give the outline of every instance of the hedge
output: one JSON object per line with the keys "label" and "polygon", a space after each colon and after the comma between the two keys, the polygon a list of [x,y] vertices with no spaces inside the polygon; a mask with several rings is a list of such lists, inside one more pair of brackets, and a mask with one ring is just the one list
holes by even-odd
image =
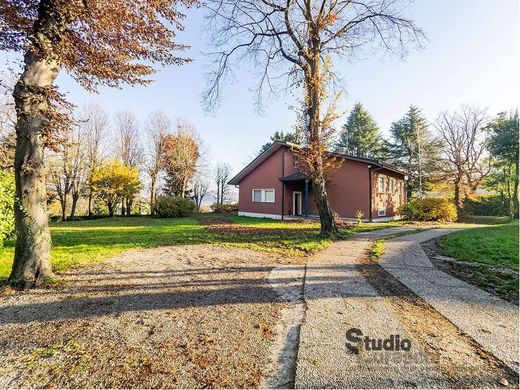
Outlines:
{"label": "hedge", "polygon": [[399,208],[399,214],[410,220],[423,221],[453,221],[457,219],[457,213],[455,205],[450,200],[443,198],[424,198],[413,199]]}
{"label": "hedge", "polygon": [[509,216],[509,209],[508,200],[502,196],[496,195],[486,195],[484,196],[480,196],[476,198],[469,198],[465,199],[464,204],[464,210],[467,214],[481,216]]}
{"label": "hedge", "polygon": [[211,208],[214,213],[237,213],[238,211],[238,203],[223,204],[215,203],[211,205]]}
{"label": "hedge", "polygon": [[195,203],[189,199],[176,196],[169,196],[166,195],[158,197],[156,206],[156,210],[157,214],[161,217],[185,217],[193,215],[195,211],[196,207]]}

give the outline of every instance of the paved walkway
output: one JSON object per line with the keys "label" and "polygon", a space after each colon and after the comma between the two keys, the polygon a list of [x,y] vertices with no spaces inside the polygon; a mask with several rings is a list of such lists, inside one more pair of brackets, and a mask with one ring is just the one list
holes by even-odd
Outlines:
{"label": "paved walkway", "polygon": [[352,388],[395,387],[408,387],[412,384],[421,387],[435,387],[439,374],[434,372],[427,356],[414,348],[409,352],[402,351],[385,354],[383,360],[375,358],[374,354],[365,351],[355,354],[349,354],[346,348],[346,331],[351,328],[358,328],[371,337],[385,339],[391,334],[399,334],[403,339],[409,335],[382,298],[361,274],[357,268],[357,260],[373,239],[407,230],[403,228],[394,228],[359,235],[347,241],[338,242],[316,256],[309,262],[305,282],[304,298],[307,306],[304,321],[301,327],[296,373],[295,387],[301,388],[347,387]]}
{"label": "paved walkway", "polygon": [[[301,326],[295,378],[295,388],[347,387],[354,388],[416,387],[454,387],[445,365],[436,361],[429,348],[417,342],[418,331],[402,318],[408,314],[399,313],[392,301],[399,301],[400,297],[381,296],[363,273],[370,265],[359,264],[363,253],[375,239],[408,230],[407,228],[394,228],[359,234],[349,240],[338,242],[316,256],[308,263],[304,288],[305,315]],[[419,243],[448,231],[436,230],[395,238],[385,244],[385,254],[381,260],[385,270],[398,279],[497,357],[513,367],[515,347],[510,344],[516,339],[517,329],[512,322],[519,309],[439,271],[435,270],[420,247]],[[452,368],[459,364],[456,375],[469,377],[460,380],[474,381],[473,373],[467,373],[459,366],[469,360],[488,387],[496,385],[500,387],[503,370],[495,371],[496,366],[482,368],[486,360],[474,353],[476,349],[464,334],[453,328],[459,350],[454,353],[456,357],[450,363]],[[359,328],[365,337],[385,339],[392,335],[399,335],[401,339],[408,338],[414,341],[410,351],[366,351],[363,347],[356,353],[350,353],[346,346],[346,331],[352,328]],[[440,326],[432,337],[444,338]],[[440,316],[450,326],[454,327],[444,317]]]}
{"label": "paved walkway", "polygon": [[453,229],[437,229],[399,237],[389,240],[385,245],[384,255],[380,258],[380,265],[398,279],[486,349],[513,369],[518,372],[518,358],[519,354],[517,337],[512,335],[518,335],[518,307],[437,269],[430,261],[422,249],[419,243],[453,232]]}

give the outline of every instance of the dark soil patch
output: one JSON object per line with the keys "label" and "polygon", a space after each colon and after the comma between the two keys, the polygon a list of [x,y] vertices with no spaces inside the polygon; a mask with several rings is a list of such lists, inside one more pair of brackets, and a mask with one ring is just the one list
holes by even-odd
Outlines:
{"label": "dark soil patch", "polygon": [[[317,229],[313,226],[309,226],[308,228],[300,228],[296,229],[292,228],[269,228],[243,225],[235,222],[230,218],[223,215],[212,215],[210,216],[203,216],[199,217],[200,223],[207,227],[210,232],[221,233],[228,235],[234,235],[247,236],[251,237],[260,235],[264,237],[268,236],[291,237],[300,237],[304,234],[314,233],[318,233]],[[289,223],[303,223],[300,221],[286,221]]]}
{"label": "dark soil patch", "polygon": [[199,222],[203,225],[208,226],[226,224],[233,224],[234,222],[230,217],[225,215],[220,214],[210,215],[212,214],[208,215],[202,215],[198,217]]}
{"label": "dark soil patch", "polygon": [[509,272],[501,267],[496,267],[482,263],[469,263],[462,261],[446,261],[437,257],[442,254],[440,244],[445,237],[439,237],[420,244],[430,260],[438,269],[464,281],[512,303],[518,304],[519,300],[519,275],[517,270],[511,270]]}

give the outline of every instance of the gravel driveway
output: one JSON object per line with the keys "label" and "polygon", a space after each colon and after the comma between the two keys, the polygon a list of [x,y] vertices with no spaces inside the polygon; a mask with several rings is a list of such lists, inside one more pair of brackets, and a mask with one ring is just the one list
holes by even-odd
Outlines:
{"label": "gravel driveway", "polygon": [[[484,310],[492,311],[502,305],[486,298],[489,307],[466,311],[467,302],[456,294],[442,306],[422,292],[427,284],[418,277],[412,280],[400,272],[410,267],[430,269],[418,242],[441,232],[431,231],[396,238],[387,242],[379,264],[365,255],[373,239],[407,232],[408,228],[394,228],[356,235],[348,240],[337,242],[311,259],[287,259],[275,254],[206,245],[190,245],[131,251],[92,266],[72,270],[62,276],[63,283],[50,288],[18,292],[4,289],[0,296],[0,387],[119,388],[221,388],[290,387],[409,388],[424,387],[447,388],[518,388],[518,373],[502,355],[509,352],[505,344],[515,339],[512,325],[497,330],[494,320],[482,321]],[[385,351],[359,347],[347,351],[345,334],[354,327],[379,340],[396,334],[409,340],[412,349]],[[491,324],[484,337],[481,327]],[[480,328],[473,333],[473,323]]]}
{"label": "gravel driveway", "polygon": [[4,291],[0,298],[0,388],[11,387],[145,387],[256,387],[269,372],[274,331],[282,310],[287,306],[271,286],[268,279],[270,270],[285,263],[280,256],[235,248],[231,249],[205,245],[193,245],[131,251],[93,266],[73,270],[63,275],[63,285],[23,292]]}

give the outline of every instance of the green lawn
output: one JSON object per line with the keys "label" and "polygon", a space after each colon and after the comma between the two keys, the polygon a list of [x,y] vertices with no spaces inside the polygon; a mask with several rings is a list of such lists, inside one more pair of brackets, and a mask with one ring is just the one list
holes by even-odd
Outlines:
{"label": "green lawn", "polygon": [[506,216],[476,216],[470,215],[465,217],[463,222],[488,225],[505,224],[511,222],[510,218]]}
{"label": "green lawn", "polygon": [[[511,302],[518,303],[518,287],[519,237],[518,239],[519,229],[518,221],[510,223],[471,229],[454,233],[445,237],[440,244],[442,253],[448,256],[456,258],[463,261],[452,264],[451,272],[454,272],[456,276],[470,282]],[[500,221],[489,217],[487,223],[500,223]],[[485,222],[485,218],[481,216],[479,223]]]}
{"label": "green lawn", "polygon": [[442,241],[441,246],[442,250],[445,255],[457,258],[461,260],[484,263],[491,265],[518,269],[519,255],[519,228],[518,221],[501,225],[495,225],[487,227],[470,229],[454,233],[449,235]]}
{"label": "green lawn", "polygon": [[[182,244],[210,243],[227,246],[235,246],[299,256],[316,252],[328,246],[332,240],[319,237],[319,222],[286,222],[246,217],[209,215],[203,219],[204,224],[197,218],[162,219],[149,217],[113,218],[57,223],[51,224],[51,233],[53,244],[51,252],[54,271],[59,272],[71,267],[101,260],[130,249]],[[0,247],[0,282],[8,277],[12,263],[14,248],[14,240],[7,242],[4,247]],[[356,231],[378,229],[397,225],[399,222],[390,222],[367,225],[344,230],[346,235]]]}

